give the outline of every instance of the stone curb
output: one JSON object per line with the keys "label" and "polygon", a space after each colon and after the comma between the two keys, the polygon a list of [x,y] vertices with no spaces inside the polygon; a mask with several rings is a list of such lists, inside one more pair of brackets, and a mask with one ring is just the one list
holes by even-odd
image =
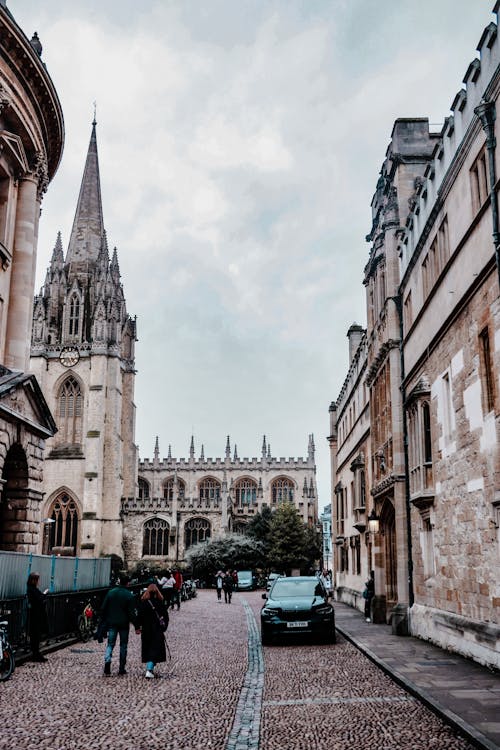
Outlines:
{"label": "stone curb", "polygon": [[499,750],[499,746],[490,740],[473,726],[466,722],[451,710],[443,706],[424,689],[416,685],[391,667],[360,641],[346,631],[343,627],[336,624],[336,630],[348,641],[364,654],[386,674],[398,684],[419,700],[450,726],[456,730],[472,744],[481,750]]}

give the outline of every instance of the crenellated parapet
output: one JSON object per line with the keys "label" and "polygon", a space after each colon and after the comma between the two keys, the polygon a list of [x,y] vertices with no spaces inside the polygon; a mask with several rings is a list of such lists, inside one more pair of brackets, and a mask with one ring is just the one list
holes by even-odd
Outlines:
{"label": "crenellated parapet", "polygon": [[445,118],[442,128],[436,136],[431,160],[427,166],[422,180],[415,184],[415,190],[408,215],[399,235],[399,251],[401,266],[401,278],[408,271],[414,257],[425,243],[434,224],[437,216],[462,164],[463,159],[471,143],[481,129],[481,123],[475,110],[483,100],[494,99],[500,86],[500,42],[498,36],[498,18],[499,2],[494,7],[496,22],[492,22],[484,29],[477,46],[478,57],[473,59],[467,68],[463,80],[463,85],[453,99],[450,106],[451,114]]}

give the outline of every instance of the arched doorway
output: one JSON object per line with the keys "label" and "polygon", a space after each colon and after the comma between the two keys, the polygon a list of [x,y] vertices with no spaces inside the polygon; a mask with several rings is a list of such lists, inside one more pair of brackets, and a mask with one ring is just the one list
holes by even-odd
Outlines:
{"label": "arched doorway", "polygon": [[3,488],[0,505],[0,549],[11,551],[20,551],[16,539],[16,535],[25,531],[26,521],[20,518],[20,511],[26,509],[28,501],[28,465],[25,451],[18,442],[11,446],[5,458],[2,475]]}

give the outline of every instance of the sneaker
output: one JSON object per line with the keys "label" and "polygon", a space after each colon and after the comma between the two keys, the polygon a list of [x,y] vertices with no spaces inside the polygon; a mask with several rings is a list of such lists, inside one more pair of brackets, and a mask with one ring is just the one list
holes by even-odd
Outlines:
{"label": "sneaker", "polygon": [[149,679],[154,678],[154,673],[148,670],[147,670],[145,674],[145,677]]}
{"label": "sneaker", "polygon": [[366,622],[371,622],[371,619],[370,618],[366,618]]}
{"label": "sneaker", "polygon": [[119,675],[127,675],[127,672],[125,668],[120,668],[118,672]]}
{"label": "sneaker", "polygon": [[111,663],[109,662],[105,662],[104,665],[104,675],[110,675],[111,673]]}

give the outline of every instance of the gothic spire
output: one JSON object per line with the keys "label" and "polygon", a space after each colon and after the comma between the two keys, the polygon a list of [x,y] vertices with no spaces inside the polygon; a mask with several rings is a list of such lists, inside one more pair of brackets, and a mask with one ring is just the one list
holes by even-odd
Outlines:
{"label": "gothic spire", "polygon": [[238,459],[237,445],[235,443],[234,447],[234,451],[233,460],[235,461],[239,460]]}
{"label": "gothic spire", "polygon": [[117,249],[115,246],[113,250],[112,259],[110,265],[110,270],[112,277],[115,281],[119,281],[120,276],[120,272],[117,253]]}
{"label": "gothic spire", "polygon": [[262,449],[262,457],[265,458],[266,458],[267,450],[266,437],[264,434],[263,438]]}
{"label": "gothic spire", "polygon": [[227,437],[225,453],[226,458],[230,458],[231,451],[230,444],[230,436],[228,435]]}
{"label": "gothic spire", "polygon": [[50,265],[52,268],[56,266],[64,264],[64,256],[61,237],[61,233],[62,232],[58,231],[55,245],[53,251],[51,260]]}
{"label": "gothic spire", "polygon": [[270,462],[271,458],[271,448],[270,443],[268,443],[267,452],[267,458]]}
{"label": "gothic spire", "polygon": [[167,458],[170,459],[172,459],[171,449],[171,445],[169,443],[168,450],[168,454]]}
{"label": "gothic spire", "polygon": [[203,461],[205,460],[204,451],[204,446],[202,443],[201,447],[200,458],[201,461]]}
{"label": "gothic spire", "polygon": [[92,131],[74,220],[66,258],[66,263],[93,261],[97,259],[101,246],[102,237],[104,229],[98,158],[96,136],[96,124],[95,119],[92,124]]}
{"label": "gothic spire", "polygon": [[192,434],[191,438],[190,451],[190,458],[193,459],[194,457],[195,450],[194,445],[194,437]]}
{"label": "gothic spire", "polygon": [[159,439],[157,435],[156,438],[154,452],[154,457],[155,461],[158,461],[159,459]]}

